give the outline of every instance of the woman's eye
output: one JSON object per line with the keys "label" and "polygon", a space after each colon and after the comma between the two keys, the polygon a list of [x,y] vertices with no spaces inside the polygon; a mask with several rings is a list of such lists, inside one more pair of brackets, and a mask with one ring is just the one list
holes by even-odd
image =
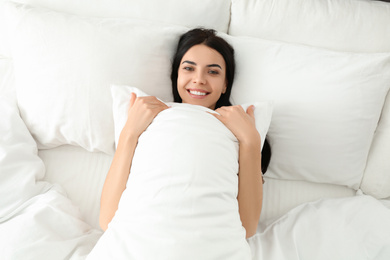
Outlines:
{"label": "woman's eye", "polygon": [[193,68],[191,67],[185,67],[182,69],[189,71],[193,71]]}
{"label": "woman's eye", "polygon": [[215,70],[210,70],[209,73],[212,74],[216,75],[220,73],[219,72]]}

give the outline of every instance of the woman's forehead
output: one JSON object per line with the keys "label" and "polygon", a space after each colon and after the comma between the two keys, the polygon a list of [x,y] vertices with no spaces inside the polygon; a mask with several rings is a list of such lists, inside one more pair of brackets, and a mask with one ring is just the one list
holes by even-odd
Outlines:
{"label": "woman's forehead", "polygon": [[184,55],[181,62],[182,63],[185,61],[189,61],[196,64],[192,64],[195,65],[206,66],[211,64],[215,64],[220,65],[223,69],[225,66],[225,62],[222,55],[217,51],[203,44],[199,44],[201,45],[195,45],[188,50]]}

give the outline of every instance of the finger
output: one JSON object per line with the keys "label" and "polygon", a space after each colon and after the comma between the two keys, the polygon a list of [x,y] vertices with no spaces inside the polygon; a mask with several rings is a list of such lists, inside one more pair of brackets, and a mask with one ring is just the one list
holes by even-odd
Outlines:
{"label": "finger", "polygon": [[[222,120],[220,119],[221,115],[216,113],[212,113],[207,111],[205,111],[219,120]],[[219,112],[217,110],[214,111]]]}
{"label": "finger", "polygon": [[254,118],[254,111],[255,107],[256,106],[252,105],[248,107],[246,112],[250,117]]}
{"label": "finger", "polygon": [[130,102],[130,108],[133,106],[137,97],[137,95],[133,92],[131,93]]}
{"label": "finger", "polygon": [[169,106],[165,103],[161,101],[160,102],[162,103],[164,110],[168,108],[170,108],[170,106]]}

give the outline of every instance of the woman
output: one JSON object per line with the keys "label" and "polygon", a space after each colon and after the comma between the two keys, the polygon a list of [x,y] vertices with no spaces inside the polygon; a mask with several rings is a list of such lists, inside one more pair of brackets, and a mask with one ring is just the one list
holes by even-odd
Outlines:
{"label": "woman", "polygon": [[[173,62],[171,75],[173,92],[175,101],[196,105],[200,105],[214,110],[220,114],[212,114],[225,125],[236,137],[239,142],[239,191],[237,197],[241,222],[246,231],[247,238],[255,234],[261,211],[262,203],[262,191],[261,157],[260,150],[261,138],[255,127],[254,112],[254,106],[251,106],[245,112],[241,106],[231,106],[229,99],[233,82],[235,66],[234,59],[234,49],[225,41],[216,35],[214,30],[194,29],[181,36]],[[143,97],[138,97],[133,93],[130,100],[130,106],[128,112],[128,119],[121,133],[114,158],[103,187],[101,199],[100,224],[103,230],[107,229],[108,224],[112,219],[117,209],[120,198],[125,189],[130,171],[132,160],[139,137],[159,113],[169,107],[155,97],[151,96]]]}

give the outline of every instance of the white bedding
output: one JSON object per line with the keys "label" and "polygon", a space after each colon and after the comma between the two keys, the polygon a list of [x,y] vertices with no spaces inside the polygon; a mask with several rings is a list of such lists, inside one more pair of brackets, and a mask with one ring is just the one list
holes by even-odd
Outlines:
{"label": "white bedding", "polygon": [[316,202],[304,204],[292,210],[260,232],[248,240],[252,250],[253,259],[304,260],[344,260],[348,259],[359,260],[367,259],[388,260],[390,255],[390,210],[373,197],[363,195],[348,198],[320,200]]}
{"label": "white bedding", "polygon": [[68,198],[66,197],[58,186],[54,186],[48,191],[33,197],[19,208],[5,221],[1,221],[0,226],[0,258],[10,260],[36,260],[73,259],[81,260],[85,258],[101,235],[101,231],[94,229],[83,220],[78,210]]}
{"label": "white bedding", "polygon": [[[94,227],[99,229],[99,219],[100,195],[102,187],[113,156],[98,152],[91,153],[80,147],[67,145],[52,149],[39,151],[39,155],[45,164],[46,172],[44,179],[49,182],[61,184],[70,199],[79,207],[84,219]],[[350,197],[355,195],[356,191],[350,188],[344,186],[325,184],[315,184],[303,181],[297,181],[279,180],[268,178],[266,173],[265,176],[263,210],[261,216],[260,225],[265,225],[270,224],[293,208],[304,203],[318,200],[324,198],[331,198]]]}
{"label": "white bedding", "polygon": [[21,259],[84,259],[101,235],[101,231],[92,228],[82,217],[77,207],[64,194],[62,188],[42,180],[45,173],[45,167],[42,160],[38,156],[38,150],[36,144],[21,118],[15,102],[8,96],[0,96],[0,113],[1,117],[0,130],[0,225],[0,259],[12,260]]}
{"label": "white bedding", "polygon": [[[359,196],[341,199],[326,199],[311,203],[306,203],[290,211],[279,219],[271,223],[281,212],[286,211],[294,204],[298,205],[311,198],[335,196],[353,196],[353,191],[347,188],[319,184],[315,187],[305,183],[267,179],[265,186],[265,200],[262,224],[268,222],[268,226],[265,230],[261,224],[259,233],[248,240],[253,260],[268,259],[326,259],[327,254],[333,254],[330,259],[362,259],[367,254],[377,256],[367,259],[385,259],[390,253],[389,237],[390,231],[390,209],[386,208],[376,200],[368,196]],[[2,217],[0,227],[1,259],[84,259],[100,237],[102,232],[85,223],[84,218],[94,219],[96,223],[99,198],[93,196],[76,201],[84,207],[84,217],[58,186],[49,185],[48,189],[29,195],[29,199],[15,207],[12,213]],[[56,151],[47,150],[40,153],[47,167],[47,175],[44,179],[49,179],[53,182],[68,183],[65,187],[69,195],[82,194],[83,188],[97,190],[104,177],[110,157],[99,153],[90,153],[80,148],[66,146],[57,148]],[[30,156],[37,166],[39,158],[34,155],[34,146],[30,135],[23,131],[15,132],[12,138],[5,127],[0,133],[7,142],[14,142],[12,149],[26,148],[27,142],[32,148]],[[11,163],[2,157],[2,191],[11,193],[18,187],[6,185],[5,180],[11,176],[27,175],[18,164]],[[15,129],[23,129],[23,123],[11,102],[2,102],[1,111],[3,121],[8,118]],[[85,210],[88,206],[96,209],[88,215]],[[85,168],[84,177],[78,177],[81,173],[76,170]],[[64,167],[71,163],[76,164],[74,169]],[[34,173],[35,166],[24,167]],[[2,148],[11,151],[2,141]],[[298,186],[302,188],[294,191]],[[147,247],[152,248],[148,242]],[[34,185],[31,181],[28,185]],[[8,117],[4,116],[8,112]]]}
{"label": "white bedding", "polygon": [[[320,107],[328,119],[342,118],[336,123],[348,130],[356,130],[357,140],[371,143],[368,156],[353,159],[350,153],[337,148],[329,154],[337,158],[349,158],[331,171],[323,171],[335,161],[318,161],[302,180],[301,162],[308,163],[306,155],[312,156],[311,149],[287,153],[282,149],[283,154],[299,158],[290,161],[298,164],[299,169],[286,168],[283,178],[272,176],[274,166],[286,161],[281,156],[273,157],[273,165],[265,176],[263,208],[257,234],[246,241],[253,260],[338,259],[373,259],[390,260],[390,159],[390,127],[389,60],[366,65],[356,71],[356,65],[366,63],[366,57],[389,55],[390,47],[390,4],[378,1],[360,0],[296,0],[198,0],[192,1],[172,0],[161,1],[123,0],[114,1],[106,0],[16,0],[36,7],[19,6],[17,13],[22,14],[18,30],[11,33],[22,37],[13,42],[4,31],[11,23],[4,22],[5,14],[0,16],[0,96],[7,94],[6,98],[0,97],[0,260],[30,260],[85,259],[102,235],[98,222],[101,189],[112,158],[114,140],[109,97],[109,84],[127,84],[143,88],[153,95],[160,92],[170,96],[169,73],[159,69],[169,62],[177,35],[188,27],[197,24],[214,27],[227,39],[231,38],[236,51],[237,66],[236,91],[233,95],[233,101],[246,103],[263,96],[264,85],[274,92],[273,82],[281,81],[289,92],[279,91],[277,98],[285,97],[288,102],[295,96],[300,99],[322,83],[326,93],[322,108],[315,102],[307,102],[304,111],[311,116],[303,120],[294,113],[300,106],[282,107],[277,103],[276,120],[284,112],[283,121],[274,120],[271,133],[277,130],[291,143],[289,125],[299,124],[304,126],[299,133],[306,141],[351,148],[350,144],[342,145],[346,131],[335,132],[332,144],[327,133],[320,139],[306,138],[310,122],[321,119]],[[80,117],[87,110],[76,105],[76,97],[96,105],[92,116],[101,121],[91,129],[105,131],[104,137],[97,140],[109,142],[105,149],[88,149],[66,140],[57,147],[47,146],[38,151],[36,141],[52,134],[44,124],[39,123],[41,136],[32,136],[31,123],[45,121],[63,134],[67,130],[82,142],[92,140],[80,121],[66,129],[63,124]],[[24,122],[15,103],[15,84],[26,83],[18,98],[21,111],[30,114],[51,101],[61,109],[49,105]],[[276,61],[287,52],[269,52],[258,47],[265,40],[272,40],[293,55]],[[240,245],[216,250],[215,245],[224,242],[216,239],[204,246],[209,248],[207,256],[227,253]],[[364,134],[360,124],[350,124],[355,120],[365,121],[365,115],[376,119],[371,122],[370,135]],[[355,106],[362,109],[358,117],[342,117],[348,103],[352,112],[356,112]],[[301,69],[311,61],[310,70],[320,65],[320,73],[308,75]],[[340,101],[340,113],[327,106],[335,98]],[[143,244],[145,250],[154,250],[154,241],[146,238]],[[311,79],[307,91],[299,88],[305,84],[287,79],[293,76],[304,83]],[[358,160],[361,170],[345,172],[344,167],[355,167]],[[46,120],[48,111],[59,114],[52,120]],[[362,59],[351,67],[348,57]],[[134,18],[141,18],[142,26],[133,26]],[[118,251],[119,256],[134,254],[132,248],[127,252]],[[370,82],[374,78],[388,77],[383,81]],[[349,92],[342,92],[342,87],[350,85]],[[355,85],[366,86],[361,93]],[[388,92],[384,107],[379,106]],[[347,58],[336,70],[335,64]],[[371,98],[371,113],[366,102]],[[67,67],[68,74],[64,72],[59,66]],[[51,137],[61,138],[56,131]],[[10,49],[19,49],[13,56]],[[65,100],[70,100],[66,106],[61,107]],[[329,109],[334,112],[334,117],[327,113]],[[245,96],[245,101],[238,100],[239,96]],[[345,95],[345,100],[340,100],[340,94]],[[173,229],[165,232],[168,237]],[[342,181],[342,176],[351,176]],[[323,124],[321,130],[329,128]],[[268,72],[277,67],[273,74]],[[360,83],[352,81],[361,78]]]}
{"label": "white bedding", "polygon": [[152,123],[140,137],[135,152],[126,189],[122,196],[115,216],[106,231],[88,259],[206,259],[249,259],[251,254],[245,238],[245,230],[242,226],[238,210],[238,142],[234,135],[217,119],[209,113],[214,111],[201,106],[171,103],[171,107],[158,114]]}

